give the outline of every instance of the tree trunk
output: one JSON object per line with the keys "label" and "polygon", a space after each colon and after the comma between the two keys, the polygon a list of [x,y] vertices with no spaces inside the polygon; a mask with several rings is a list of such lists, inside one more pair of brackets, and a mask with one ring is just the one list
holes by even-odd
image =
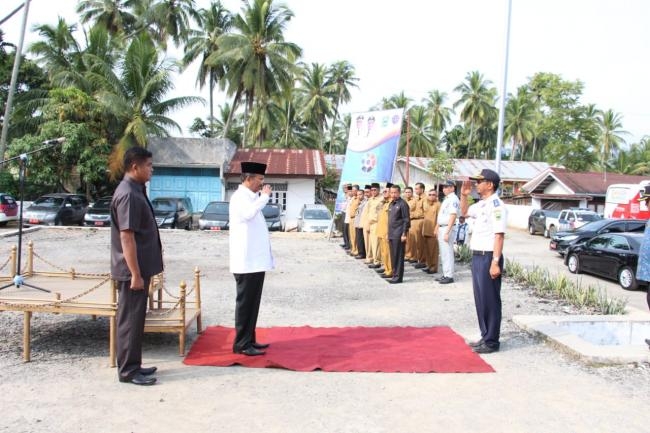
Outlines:
{"label": "tree trunk", "polygon": [[210,68],[210,72],[209,97],[209,109],[210,115],[209,122],[210,138],[214,137],[214,102],[213,98],[214,88],[214,73],[212,68]]}

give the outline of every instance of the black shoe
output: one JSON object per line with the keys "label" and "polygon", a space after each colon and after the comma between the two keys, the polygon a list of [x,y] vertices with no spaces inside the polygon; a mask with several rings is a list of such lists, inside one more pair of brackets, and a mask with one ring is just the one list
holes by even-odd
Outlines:
{"label": "black shoe", "polygon": [[384,273],[385,272],[385,268],[381,267],[374,270],[376,271],[376,272],[380,274]]}
{"label": "black shoe", "polygon": [[445,277],[437,281],[441,284],[449,284],[454,282],[454,280],[453,278]]}
{"label": "black shoe", "polygon": [[429,269],[425,269],[427,268],[423,269],[422,270],[422,271],[428,274],[434,274],[437,272],[432,271]]}
{"label": "black shoe", "polygon": [[480,354],[487,354],[499,351],[499,347],[497,346],[492,346],[494,347],[489,346],[483,342],[482,344],[478,346],[473,348],[473,352]]}
{"label": "black shoe", "polygon": [[156,378],[148,377],[143,375],[139,372],[138,372],[130,377],[122,378],[124,377],[119,377],[119,381],[123,383],[133,383],[131,384],[146,386],[155,384],[157,380]]}
{"label": "black shoe", "polygon": [[271,344],[263,343],[254,342],[250,344],[252,345],[251,346],[256,349],[265,349],[269,347],[270,345]]}
{"label": "black shoe", "polygon": [[480,340],[472,342],[469,342],[468,345],[472,348],[476,348],[480,346],[484,343],[484,340],[481,338]]}
{"label": "black shoe", "polygon": [[157,371],[157,367],[153,366],[152,367],[144,368],[140,368],[140,374],[145,375],[143,376],[148,376],[153,374]]}
{"label": "black shoe", "polygon": [[248,356],[257,356],[264,355],[266,352],[262,350],[255,349],[252,345],[244,349],[237,350],[233,349],[233,353],[242,354]]}
{"label": "black shoe", "polygon": [[357,255],[353,258],[358,259],[365,259],[365,256],[359,255]]}
{"label": "black shoe", "polygon": [[417,260],[413,259],[406,259],[405,261],[409,263],[417,263]]}
{"label": "black shoe", "polygon": [[369,263],[368,268],[373,269],[377,269],[381,267],[381,265],[379,264],[370,264]]}
{"label": "black shoe", "polygon": [[393,278],[387,281],[389,282],[387,283],[391,284],[395,284],[402,283],[402,280],[401,279]]}
{"label": "black shoe", "polygon": [[391,275],[382,274],[381,277],[382,278],[387,279],[391,279],[394,277]]}
{"label": "black shoe", "polygon": [[447,277],[441,276],[436,278],[435,277],[435,281],[439,282],[440,281],[446,278]]}
{"label": "black shoe", "polygon": [[426,264],[422,263],[418,263],[413,267],[416,269],[422,269],[427,267]]}

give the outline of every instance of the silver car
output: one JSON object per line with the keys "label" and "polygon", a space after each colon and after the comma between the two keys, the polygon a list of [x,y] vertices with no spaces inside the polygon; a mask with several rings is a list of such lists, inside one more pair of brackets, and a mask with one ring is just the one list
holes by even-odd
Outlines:
{"label": "silver car", "polygon": [[319,204],[315,204],[313,205],[304,205],[298,217],[297,230],[303,232],[326,232],[330,230],[332,219],[331,213],[325,205]]}

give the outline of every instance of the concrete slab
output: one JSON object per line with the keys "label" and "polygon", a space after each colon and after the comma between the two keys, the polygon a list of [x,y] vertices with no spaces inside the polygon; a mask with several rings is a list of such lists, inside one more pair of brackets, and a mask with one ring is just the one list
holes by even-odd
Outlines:
{"label": "concrete slab", "polygon": [[650,351],[644,340],[650,337],[650,314],[637,312],[627,315],[594,316],[590,315],[570,316],[530,316],[518,315],[513,317],[513,322],[526,331],[543,337],[560,349],[573,354],[588,364],[597,365],[603,365],[637,363],[650,362]]}

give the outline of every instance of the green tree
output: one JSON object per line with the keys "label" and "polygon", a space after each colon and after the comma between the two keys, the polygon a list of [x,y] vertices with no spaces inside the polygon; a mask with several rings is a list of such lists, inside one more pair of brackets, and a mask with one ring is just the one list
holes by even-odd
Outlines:
{"label": "green tree", "polygon": [[[460,99],[453,104],[454,109],[462,106],[460,114],[461,120],[470,126],[469,131],[467,154],[468,159],[470,157],[472,146],[474,143],[476,129],[486,125],[494,115],[495,108],[496,89],[492,86],[492,82],[484,78],[482,74],[477,71],[472,71],[466,75],[465,81],[454,88],[454,91],[460,93]],[[475,154],[480,153],[476,150]]]}
{"label": "green tree", "polygon": [[331,154],[333,150],[332,147],[333,144],[338,117],[340,104],[350,102],[351,98],[350,89],[353,87],[358,87],[357,83],[360,79],[355,76],[355,69],[353,65],[347,61],[337,61],[329,69],[327,74],[328,78],[328,83],[336,85],[336,96],[334,104],[334,114],[330,131],[330,136],[329,153]]}
{"label": "green tree", "polygon": [[29,48],[29,53],[36,55],[36,61],[44,68],[51,80],[58,72],[71,70],[74,66],[74,56],[80,51],[78,44],[72,33],[76,30],[76,25],[67,23],[63,18],[59,17],[55,26],[45,24],[36,26],[34,30],[39,34],[41,40],[33,43]]}
{"label": "green tree", "polygon": [[430,119],[430,126],[433,134],[440,138],[440,134],[444,131],[451,122],[451,116],[454,110],[444,105],[447,98],[447,94],[438,90],[432,90],[428,92],[427,97],[422,100],[427,110],[427,114]]}
{"label": "green tree", "polygon": [[153,40],[160,44],[163,48],[167,48],[167,40],[171,38],[175,45],[179,47],[182,43],[186,42],[193,22],[201,23],[201,17],[194,0],[156,0],[155,2],[147,1],[144,3],[150,3],[141,16],[142,21],[140,30],[144,29],[148,29],[152,35]]}
{"label": "green tree", "polygon": [[135,0],[79,0],[76,11],[80,16],[81,23],[84,24],[92,23],[94,25],[99,25],[106,29],[113,36],[131,33],[137,21],[137,19],[129,10]]}
{"label": "green tree", "polygon": [[319,138],[318,142],[320,150],[323,150],[324,132],[327,118],[331,116],[333,110],[332,101],[336,91],[336,86],[328,82],[326,75],[327,69],[324,65],[316,63],[311,63],[311,65],[302,65],[302,72],[299,79],[300,85],[297,89],[298,94],[301,96],[302,108],[299,113],[303,120],[307,123],[315,126]]}
{"label": "green tree", "polygon": [[506,106],[504,135],[511,140],[511,150],[510,159],[514,160],[518,147],[521,161],[524,157],[526,143],[531,141],[534,135],[533,127],[535,116],[534,108],[526,87],[520,87],[515,97],[511,96],[508,100]]}
{"label": "green tree", "polygon": [[[436,143],[433,142],[426,108],[416,105],[409,109],[407,117],[410,123],[408,130],[409,150],[409,154],[413,156],[425,157],[429,157],[435,154]],[[405,154],[403,148],[401,154]]]}
{"label": "green tree", "polygon": [[622,130],[622,116],[610,109],[605,111],[601,110],[598,110],[596,116],[596,120],[599,130],[600,145],[599,148],[601,156],[600,160],[602,169],[606,168],[606,163],[610,160],[613,152],[618,151],[620,147],[625,141],[623,135],[628,134],[627,131]]}

